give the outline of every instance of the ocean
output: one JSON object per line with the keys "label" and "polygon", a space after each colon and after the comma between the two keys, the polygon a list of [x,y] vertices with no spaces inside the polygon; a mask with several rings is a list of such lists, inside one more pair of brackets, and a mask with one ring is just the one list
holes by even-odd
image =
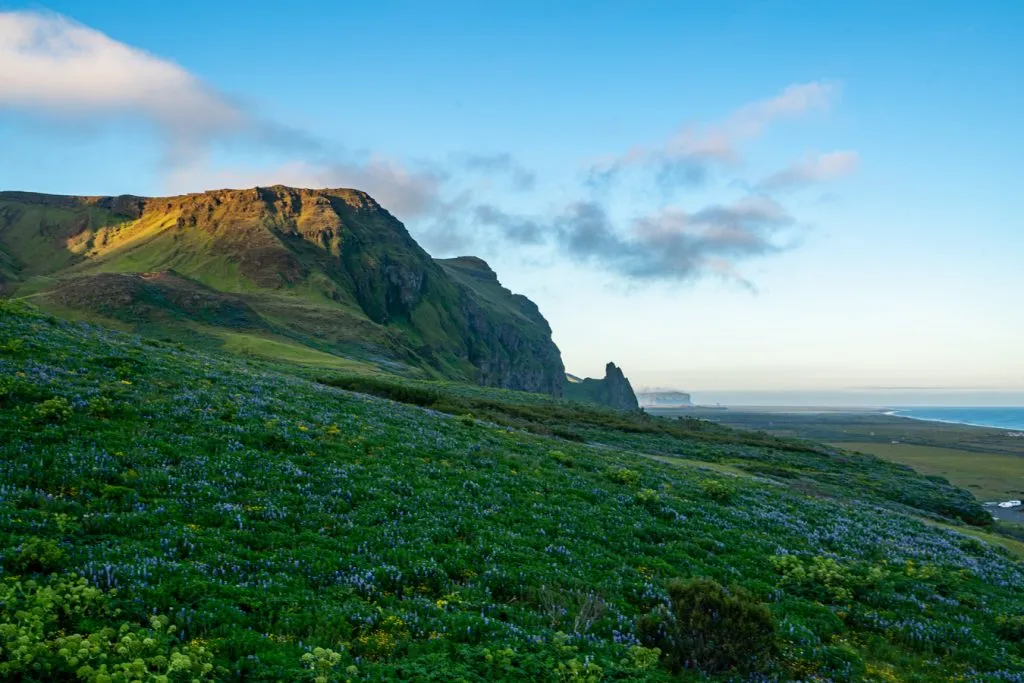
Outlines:
{"label": "ocean", "polygon": [[1024,431],[1024,407],[912,407],[892,409],[888,414],[922,420],[999,428],[1003,429]]}

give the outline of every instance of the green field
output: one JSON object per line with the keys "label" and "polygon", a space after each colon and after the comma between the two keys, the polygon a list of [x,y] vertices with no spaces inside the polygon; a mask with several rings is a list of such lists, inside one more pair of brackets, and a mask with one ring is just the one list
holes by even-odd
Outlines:
{"label": "green field", "polygon": [[851,443],[835,443],[838,447],[872,454],[890,460],[911,466],[923,474],[943,476],[955,485],[966,488],[982,501],[997,501],[1024,497],[1024,457],[1010,455],[990,454],[946,448],[905,444]]}
{"label": "green field", "polygon": [[277,360],[311,366],[358,372],[376,370],[372,365],[330,354],[297,344],[256,335],[210,329],[224,342],[223,350],[229,352],[247,356],[253,356],[269,360]]}
{"label": "green field", "polygon": [[939,447],[978,453],[1024,456],[1024,439],[1009,437],[1006,430],[926,421],[888,415],[881,411],[832,409],[824,412],[814,412],[810,409],[803,409],[751,408],[708,409],[651,409],[652,414],[699,418],[738,428],[809,439],[829,443],[857,443],[890,444],[894,441],[904,444]]}
{"label": "green field", "polygon": [[1024,571],[1018,543],[991,535],[991,516],[968,492],[873,455],[691,419],[669,419],[587,406],[546,396],[304,364],[271,363],[230,353],[193,351],[184,346],[40,314],[27,306],[0,300],[0,680],[33,681],[534,681],[593,683],[608,681],[1015,681],[1024,669]]}

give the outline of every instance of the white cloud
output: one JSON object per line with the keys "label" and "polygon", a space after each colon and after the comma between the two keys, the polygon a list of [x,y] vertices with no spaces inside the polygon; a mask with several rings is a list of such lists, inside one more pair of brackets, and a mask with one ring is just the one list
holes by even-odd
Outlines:
{"label": "white cloud", "polygon": [[836,151],[809,157],[772,174],[758,183],[758,187],[767,190],[777,190],[792,189],[816,183],[835,179],[852,173],[859,164],[859,153],[852,151]]}
{"label": "white cloud", "polygon": [[184,160],[215,137],[255,131],[261,126],[247,113],[176,64],[116,41],[100,32],[56,14],[21,11],[0,13],[0,107],[21,109],[74,119],[103,118],[120,115],[140,117],[152,123],[170,138],[169,150],[174,158]]}
{"label": "white cloud", "polygon": [[[437,202],[443,179],[439,172],[410,170],[397,162],[373,156],[366,162],[346,160],[323,162],[327,145],[276,123],[260,119],[177,64],[115,40],[98,31],[54,13],[19,11],[0,14],[0,108],[40,113],[69,122],[84,120],[108,121],[120,117],[131,117],[151,123],[162,137],[167,152],[162,175],[168,192],[192,192],[221,187],[285,184],[306,187],[351,187],[365,191],[405,220],[429,213]],[[255,149],[283,152],[295,159],[274,168],[210,168],[206,155],[213,143],[239,139]],[[343,155],[334,151],[335,160]]]}
{"label": "white cloud", "polygon": [[819,81],[790,85],[774,97],[742,106],[721,122],[705,126],[687,125],[674,136],[657,147],[649,148],[637,146],[620,155],[605,159],[590,167],[591,182],[607,182],[627,167],[647,167],[653,169],[659,183],[666,187],[703,182],[711,166],[738,164],[741,157],[738,147],[740,143],[758,137],[770,125],[778,121],[797,118],[813,111],[827,110],[838,95],[838,87],[832,83]]}

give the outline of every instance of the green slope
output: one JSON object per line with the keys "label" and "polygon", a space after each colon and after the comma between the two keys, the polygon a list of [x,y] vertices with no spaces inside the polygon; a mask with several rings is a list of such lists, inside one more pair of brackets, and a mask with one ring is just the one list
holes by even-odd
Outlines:
{"label": "green slope", "polygon": [[[915,681],[1006,681],[1024,671],[1019,616],[1024,608],[1023,566],[981,531],[973,538],[942,520],[934,503],[944,497],[971,511],[970,497],[892,464],[804,442],[738,432],[693,420],[670,420],[601,410],[546,397],[456,384],[402,383],[370,376],[360,388],[435,406],[433,411],[317,384],[307,371],[200,352],[46,317],[0,302],[0,677],[16,680],[67,680],[123,665],[156,675],[175,662],[176,676],[201,680],[467,680],[699,680],[698,670],[670,674],[673,661],[695,654],[686,620],[679,627],[681,651],[659,635],[671,578],[709,577],[731,587],[730,612],[714,622],[732,658],[718,680],[752,679],[731,666],[752,668],[754,680]],[[767,619],[769,631],[730,618],[731,614]],[[573,442],[538,433],[558,428],[581,438]],[[706,601],[723,599],[704,584],[694,584]],[[693,662],[710,669],[714,660],[700,656]],[[68,585],[77,574],[90,588]],[[752,466],[771,463],[779,475]]]}
{"label": "green slope", "polygon": [[[113,274],[166,273],[181,282],[195,282],[217,293],[236,297],[260,319],[252,324],[321,352],[373,356],[438,375],[527,390],[560,394],[561,359],[546,323],[530,303],[502,288],[467,288],[420,248],[400,223],[366,194],[354,190],[304,190],[280,187],[228,190],[166,198],[88,198],[0,192],[0,244],[13,258],[9,267],[0,258],[0,275],[11,289],[43,306],[60,304],[62,311],[76,308],[75,298],[66,296],[69,280],[79,289],[101,292]],[[181,337],[182,316],[167,310],[158,322],[147,318],[138,322],[138,332]],[[136,287],[124,301],[125,311],[154,306],[152,298],[138,302],[133,296],[146,293]],[[93,297],[77,297],[88,304],[77,307],[79,314],[97,313]],[[131,313],[106,311],[102,319],[136,320]],[[201,319],[202,324],[233,328],[232,320]]]}
{"label": "green slope", "polygon": [[19,264],[22,277],[50,274],[72,265],[81,260],[95,233],[106,227],[116,225],[126,220],[107,209],[85,203],[78,205],[70,203],[48,204],[46,195],[30,195],[23,193],[0,193],[0,245],[11,261]]}

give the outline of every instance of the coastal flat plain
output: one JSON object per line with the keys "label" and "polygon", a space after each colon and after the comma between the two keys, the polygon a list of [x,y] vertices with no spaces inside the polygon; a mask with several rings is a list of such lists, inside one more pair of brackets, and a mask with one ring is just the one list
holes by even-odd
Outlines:
{"label": "coastal flat plain", "polygon": [[653,414],[704,418],[728,426],[824,442],[848,450],[866,453],[912,467],[924,475],[945,477],[953,484],[971,491],[980,501],[999,501],[1024,497],[1024,438],[1010,436],[1007,430],[925,421],[890,415],[880,410],[864,408],[738,406],[725,409],[703,409],[650,410]]}

